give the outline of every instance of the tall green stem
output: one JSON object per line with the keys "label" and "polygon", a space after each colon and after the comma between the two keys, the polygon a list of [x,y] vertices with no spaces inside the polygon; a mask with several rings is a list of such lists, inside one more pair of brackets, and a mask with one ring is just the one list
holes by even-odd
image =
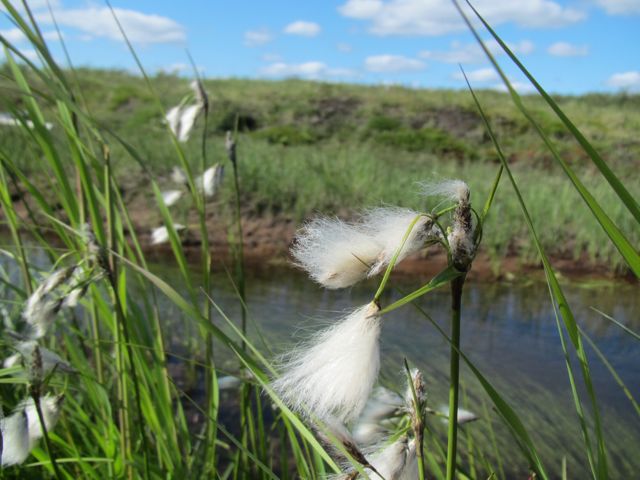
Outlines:
{"label": "tall green stem", "polygon": [[451,314],[451,339],[450,362],[449,414],[447,457],[447,463],[446,480],[453,480],[455,476],[457,445],[457,434],[458,424],[457,420],[458,412],[459,384],[459,369],[460,357],[459,353],[460,343],[460,334],[461,300],[465,276],[454,278],[451,284],[452,305]]}

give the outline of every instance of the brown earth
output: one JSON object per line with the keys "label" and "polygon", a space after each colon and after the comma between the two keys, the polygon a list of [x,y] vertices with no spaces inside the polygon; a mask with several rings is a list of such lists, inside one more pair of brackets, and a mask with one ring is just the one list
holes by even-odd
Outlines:
{"label": "brown earth", "polygon": [[[289,251],[299,224],[291,218],[284,215],[274,216],[269,214],[258,216],[247,210],[242,216],[243,248],[246,266],[253,269],[266,269],[292,265]],[[514,253],[499,260],[494,259],[481,250],[474,261],[472,269],[467,276],[471,280],[487,281],[500,280],[514,280],[524,275],[544,278],[544,273],[540,262],[533,263],[524,261]],[[151,245],[151,230],[161,224],[160,215],[148,205],[148,198],[141,195],[131,195],[127,200],[129,214],[141,244],[150,260],[164,262],[173,257],[169,244]],[[229,234],[237,229],[229,224],[230,213],[222,212],[215,203],[207,206],[207,221],[211,250],[215,260],[214,269],[230,263]],[[395,268],[394,274],[416,277],[431,277],[447,266],[447,255],[437,247],[432,247],[426,252],[407,258]],[[593,263],[585,259],[555,257],[551,259],[554,267],[561,275],[580,279],[595,278],[612,278],[617,277],[607,265]],[[197,263],[200,257],[201,246],[197,216],[191,212],[186,215],[186,220],[175,220],[181,223],[186,223],[188,227],[182,236],[186,256],[189,261]],[[24,222],[29,222],[24,198],[13,198],[15,211]],[[32,212],[37,212],[37,206],[31,205]],[[4,213],[0,210],[0,223],[3,219]]]}
{"label": "brown earth", "polygon": [[[291,219],[268,216],[264,217],[255,217],[245,216],[242,221],[244,239],[243,246],[245,262],[248,267],[255,269],[265,269],[293,264],[289,251],[294,239],[295,233],[299,225]],[[500,280],[514,280],[523,275],[544,278],[544,272],[541,263],[524,262],[521,258],[511,255],[498,261],[491,259],[487,252],[480,251],[473,263],[472,269],[467,276],[469,280],[485,281]],[[417,277],[431,277],[445,268],[447,264],[447,256],[440,247],[432,247],[425,252],[414,255],[406,259],[395,268],[394,273],[398,275]],[[593,278],[613,278],[617,276],[605,265],[595,265],[583,259],[552,258],[553,265],[557,272],[567,277],[584,279]],[[226,228],[210,228],[210,244],[216,258],[228,263],[231,259]],[[150,234],[145,232],[140,236],[151,259],[163,260],[172,253],[168,244],[154,246],[149,244]],[[197,262],[200,255],[200,241],[194,233],[190,232],[184,237],[184,244],[187,257],[190,261]]]}

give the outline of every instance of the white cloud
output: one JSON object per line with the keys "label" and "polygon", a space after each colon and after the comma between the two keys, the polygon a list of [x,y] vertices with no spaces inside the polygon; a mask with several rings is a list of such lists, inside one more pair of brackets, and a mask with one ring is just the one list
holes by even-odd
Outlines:
{"label": "white cloud", "polygon": [[603,8],[608,14],[613,15],[640,14],[640,1],[636,0],[595,0],[596,4]]}
{"label": "white cloud", "polygon": [[4,37],[7,41],[13,44],[22,42],[26,41],[26,37],[19,28],[12,28],[7,30],[0,30],[0,36]]}
{"label": "white cloud", "polygon": [[266,29],[258,29],[260,30],[247,31],[244,35],[244,44],[249,47],[255,47],[263,45],[272,41],[273,37],[270,32]]}
{"label": "white cloud", "polygon": [[[466,64],[481,63],[487,60],[485,53],[477,43],[462,44],[458,41],[452,42],[450,50],[444,51],[423,51],[419,53],[420,58],[431,59],[447,63],[459,63]],[[510,50],[517,55],[526,55],[532,53],[535,49],[534,44],[527,40],[523,40],[517,43],[506,42]],[[482,41],[493,55],[500,55],[504,54],[502,47],[493,39],[490,39]]]}
{"label": "white cloud", "polygon": [[352,51],[352,47],[350,44],[341,42],[336,45],[337,50],[343,53],[349,53]]}
{"label": "white cloud", "polygon": [[[20,29],[16,28],[12,28],[7,30],[0,30],[0,36],[4,37],[8,41],[13,44],[27,42],[27,38]],[[41,33],[45,40],[54,41],[60,40],[57,31],[46,31]],[[64,35],[61,31],[61,33],[64,38]]]}
{"label": "white cloud", "polygon": [[322,62],[316,61],[310,61],[298,64],[289,64],[282,62],[276,62],[261,69],[260,73],[267,76],[280,77],[300,77],[313,79],[317,79],[331,77],[354,77],[356,74],[353,70],[341,68],[331,68]]}
{"label": "white cloud", "polygon": [[[384,2],[380,0],[347,0],[347,2],[338,8],[339,12],[346,17],[370,21],[370,31],[377,35],[423,35],[434,36],[463,31],[467,28],[452,3],[446,0],[389,0]],[[583,20],[587,16],[583,11],[563,6],[551,0],[529,0],[521,2],[507,2],[503,0],[475,0],[474,5],[487,21],[494,26],[504,23],[512,22],[524,27],[543,28],[562,26]],[[475,18],[474,14],[468,9],[471,18]]]}
{"label": "white cloud", "polygon": [[178,62],[161,68],[161,71],[168,73],[177,74],[188,71],[192,68],[190,64],[182,63]]}
{"label": "white cloud", "polygon": [[282,60],[282,56],[278,54],[272,53],[266,53],[261,56],[261,60],[267,62],[281,62]]}
{"label": "white cloud", "polygon": [[321,30],[321,28],[317,23],[304,21],[296,21],[291,23],[284,28],[284,33],[294,35],[304,36],[309,37],[313,37],[319,34]]}
{"label": "white cloud", "polygon": [[382,55],[370,56],[365,59],[365,68],[371,72],[386,72],[384,73],[413,72],[423,70],[426,68],[425,63],[419,60],[397,55],[390,55]]}
{"label": "white cloud", "polygon": [[380,13],[383,8],[383,2],[380,0],[348,0],[346,3],[338,8],[339,12],[343,15],[348,17],[360,19],[368,19],[373,17]]}
{"label": "white cloud", "polygon": [[616,88],[624,90],[640,90],[640,71],[631,71],[627,72],[613,74],[606,82],[609,86]]}
{"label": "white cloud", "polygon": [[[186,41],[186,34],[183,26],[168,17],[152,14],[147,14],[134,10],[114,8],[114,12],[131,42],[141,44],[164,43],[179,43]],[[109,7],[89,7],[76,9],[58,9],[54,11],[55,17],[59,25],[73,28],[95,37],[102,37],[123,42],[123,37]],[[39,22],[50,24],[52,20],[48,12],[35,15]]]}
{"label": "white cloud", "polygon": [[65,38],[64,32],[60,31],[60,33],[54,30],[50,31],[47,31],[42,33],[42,35],[45,40],[54,41],[59,41],[60,37]]}
{"label": "white cloud", "polygon": [[[535,87],[529,83],[525,82],[517,81],[510,80],[511,86],[520,94],[529,94],[535,92]],[[491,87],[494,91],[495,90],[502,92],[507,92],[508,90],[504,83],[499,83],[501,84],[496,84]]]}
{"label": "white cloud", "polygon": [[[474,70],[469,72],[465,72],[467,77],[470,82],[482,82],[495,81],[498,79],[498,75],[495,70],[491,67]],[[464,80],[464,76],[461,72],[457,72],[452,75],[452,77],[457,80]]]}
{"label": "white cloud", "polygon": [[548,47],[548,53],[554,56],[566,57],[575,56],[584,56],[588,55],[588,45],[575,45],[565,42],[557,42]]}

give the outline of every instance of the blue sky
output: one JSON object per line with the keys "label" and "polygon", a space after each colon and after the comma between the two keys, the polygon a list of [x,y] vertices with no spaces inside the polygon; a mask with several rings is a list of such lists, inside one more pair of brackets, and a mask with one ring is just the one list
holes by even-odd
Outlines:
{"label": "blue sky", "polygon": [[[413,87],[436,88],[463,88],[457,63],[462,64],[475,87],[501,89],[500,83],[448,0],[320,0],[220,1],[113,0],[112,5],[147,69],[152,72],[163,70],[190,75],[187,48],[206,77],[284,78],[293,76],[318,80],[378,84],[396,83]],[[593,92],[640,91],[640,0],[511,0],[477,0],[473,3],[513,48],[533,74],[549,91],[570,94]],[[134,71],[135,65],[104,2],[83,0],[49,0],[75,66],[115,67]],[[35,0],[30,3],[53,52],[62,61],[62,51],[57,40],[45,0]],[[1,18],[0,33],[31,56],[28,45],[7,19]],[[531,88],[501,54],[499,58],[516,86],[524,93]]]}

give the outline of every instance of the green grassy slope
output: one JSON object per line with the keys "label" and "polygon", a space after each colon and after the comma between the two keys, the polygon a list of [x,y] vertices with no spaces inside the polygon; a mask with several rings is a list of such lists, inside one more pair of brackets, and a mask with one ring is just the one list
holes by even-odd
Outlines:
{"label": "green grassy slope", "polygon": [[[224,161],[223,133],[238,124],[241,134],[238,142],[240,169],[247,212],[254,215],[275,214],[301,220],[317,211],[347,215],[367,207],[385,203],[424,208],[425,200],[418,195],[420,181],[459,176],[470,183],[475,201],[483,201],[499,163],[467,91],[416,91],[398,87],[372,87],[318,83],[297,80],[269,81],[231,79],[205,81],[212,103],[209,129],[211,156],[215,161]],[[480,97],[522,187],[546,248],[556,256],[586,260],[619,268],[622,264],[618,255],[593,220],[526,120],[519,115],[505,94],[481,90]],[[167,176],[175,163],[175,155],[160,114],[142,78],[124,72],[80,69],[75,76],[89,111],[106,126],[121,135],[144,155],[146,167],[159,176]],[[591,95],[558,98],[561,107],[598,149],[634,195],[640,194],[639,159],[640,97],[631,95]],[[530,97],[525,100],[547,132],[551,134],[564,158],[573,166],[610,215],[637,246],[640,242],[640,234],[609,188],[594,174],[593,165],[539,98]],[[496,259],[513,252],[535,259],[514,196],[499,194],[483,244]],[[39,178],[39,160],[24,133],[10,127],[0,127],[2,147],[14,154],[18,163]],[[170,75],[158,75],[151,80],[167,110],[190,92],[188,80]],[[116,172],[133,191],[141,168],[116,144],[112,153]],[[195,168],[200,162],[200,123],[185,149]],[[12,91],[3,88],[0,103],[1,111],[20,111],[20,105]],[[222,200],[233,195],[230,182],[223,187]]]}

